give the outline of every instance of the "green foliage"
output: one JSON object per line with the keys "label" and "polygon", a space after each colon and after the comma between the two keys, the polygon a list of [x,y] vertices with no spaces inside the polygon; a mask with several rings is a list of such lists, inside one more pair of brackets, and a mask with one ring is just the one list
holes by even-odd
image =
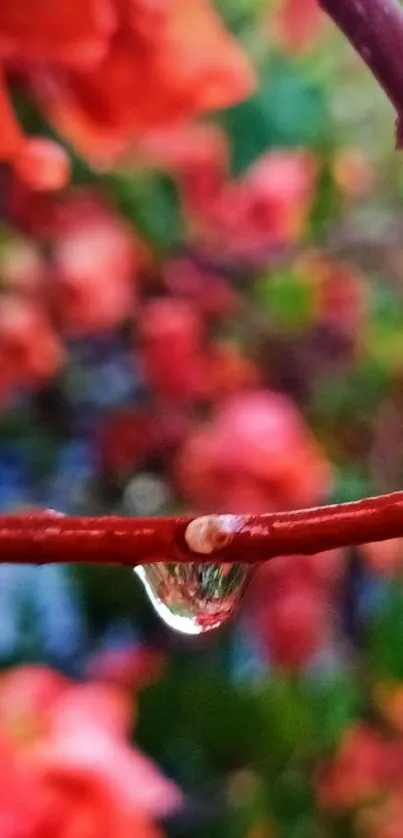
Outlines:
{"label": "green foliage", "polygon": [[312,323],[314,316],[314,290],[305,280],[290,271],[277,271],[272,274],[263,277],[256,283],[255,290],[256,301],[272,322],[284,332],[298,332],[306,328]]}
{"label": "green foliage", "polygon": [[296,148],[300,146],[317,147],[323,140],[326,129],[326,98],[322,86],[303,77],[296,67],[280,58],[274,58],[261,78],[259,89],[251,98],[224,112],[221,117],[222,123],[228,132],[231,151],[231,166],[233,175],[240,175],[262,154],[274,147]]}
{"label": "green foliage", "polygon": [[129,176],[115,173],[105,176],[104,182],[122,214],[128,218],[146,242],[152,245],[158,253],[163,254],[173,250],[183,239],[184,229],[184,222],[182,215],[178,188],[173,178],[163,172],[150,171],[146,172],[136,172]]}
{"label": "green foliage", "polygon": [[368,651],[373,677],[393,681],[403,680],[403,589],[401,583],[396,581],[389,582],[376,614],[369,627],[369,636]]}
{"label": "green foliage", "polygon": [[[312,682],[280,674],[255,688],[234,684],[221,668],[212,666],[210,657],[207,667],[196,656],[192,662],[183,658],[169,667],[164,678],[141,695],[136,739],[144,748],[164,765],[175,772],[178,779],[190,794],[208,794],[208,789],[218,782],[226,784],[225,835],[241,838],[252,826],[275,824],[281,835],[308,838],[316,822],[316,810],[310,771],[315,758],[331,751],[339,740],[341,734],[355,719],[359,710],[360,698],[359,689],[352,676],[346,674],[333,679]],[[203,834],[210,836],[209,828]]]}

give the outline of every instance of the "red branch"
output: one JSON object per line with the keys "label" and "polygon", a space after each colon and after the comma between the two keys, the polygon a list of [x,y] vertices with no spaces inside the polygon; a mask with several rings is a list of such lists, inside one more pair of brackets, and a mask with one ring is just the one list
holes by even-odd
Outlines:
{"label": "red branch", "polygon": [[200,518],[182,517],[141,519],[113,517],[93,518],[66,517],[53,512],[0,517],[0,563],[82,563],[117,564],[132,566],[158,561],[182,562],[242,562],[254,564],[282,555],[313,554],[337,547],[380,541],[403,536],[403,491],[351,503],[297,511],[258,515],[212,515]]}
{"label": "red branch", "polygon": [[403,134],[401,122],[403,114],[403,9],[396,0],[318,0],[319,5],[331,18],[348,39],[367,65],[386,93],[397,112],[397,145],[402,146]]}

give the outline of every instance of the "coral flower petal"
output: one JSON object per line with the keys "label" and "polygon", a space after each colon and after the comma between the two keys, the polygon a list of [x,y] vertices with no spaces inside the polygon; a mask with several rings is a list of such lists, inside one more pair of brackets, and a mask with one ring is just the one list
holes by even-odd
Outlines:
{"label": "coral flower petal", "polygon": [[87,67],[102,57],[107,49],[110,37],[116,26],[116,18],[113,5],[107,0],[66,0],[56,3],[52,0],[13,0],[0,3],[0,55],[7,59],[19,59],[31,61],[52,61],[73,66]]}

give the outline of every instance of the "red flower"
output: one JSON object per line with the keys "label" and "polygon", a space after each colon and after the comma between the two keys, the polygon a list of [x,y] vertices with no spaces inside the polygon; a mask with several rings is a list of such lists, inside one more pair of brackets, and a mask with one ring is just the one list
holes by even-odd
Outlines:
{"label": "red flower", "polygon": [[140,322],[142,358],[148,382],[157,394],[171,400],[186,404],[207,393],[209,386],[204,354],[203,322],[199,313],[191,304],[186,301],[169,298],[162,298],[148,303],[142,310]]}
{"label": "red flower", "polygon": [[64,355],[62,346],[53,330],[44,310],[36,303],[22,297],[16,297],[9,295],[2,295],[0,309],[0,385],[7,387],[36,385],[53,377],[61,366]]}
{"label": "red flower", "polygon": [[155,649],[139,646],[130,646],[126,648],[104,650],[94,655],[87,668],[87,675],[96,680],[116,684],[133,690],[137,692],[145,686],[160,676],[163,665],[162,655]]}
{"label": "red flower", "polygon": [[188,300],[204,315],[208,318],[222,318],[229,317],[235,313],[239,307],[240,299],[228,281],[223,276],[198,266],[191,258],[181,257],[167,262],[164,268],[164,283],[173,296]]}
{"label": "red flower", "polygon": [[70,173],[69,159],[64,149],[54,141],[41,138],[28,138],[24,142],[20,151],[16,152],[14,159],[14,171],[16,175],[29,189],[43,191],[52,191],[61,189],[68,184]]}
{"label": "red flower", "polygon": [[189,211],[193,213],[198,235],[210,246],[231,257],[252,255],[260,249],[297,242],[302,234],[313,195],[316,176],[316,164],[313,156],[305,151],[273,151],[260,158],[240,180],[227,183],[209,205],[189,207]]}
{"label": "red flower", "polygon": [[269,20],[270,34],[274,30],[275,37],[280,46],[287,52],[294,53],[314,46],[321,36],[326,20],[325,15],[316,0],[282,0],[274,15],[269,14]]}
{"label": "red flower", "polygon": [[111,328],[129,316],[136,306],[136,279],[146,260],[145,249],[130,226],[110,207],[91,193],[72,190],[66,200],[61,201],[55,208],[53,217],[52,288],[53,301],[63,330],[70,334],[86,334]]}
{"label": "red flower", "polygon": [[187,499],[198,507],[207,511],[248,512],[261,512],[273,509],[314,505],[329,490],[330,470],[318,447],[310,435],[294,405],[285,397],[265,391],[254,391],[236,395],[220,406],[211,422],[195,429],[182,446],[178,462],[178,474],[180,485]]}
{"label": "red flower", "polygon": [[359,337],[362,331],[368,307],[368,287],[365,279],[356,268],[346,263],[329,261],[320,254],[314,253],[309,253],[298,262],[297,269],[311,286],[315,288],[317,313],[319,321],[351,337]]}
{"label": "red flower", "polygon": [[[0,682],[0,725],[9,740],[10,758],[5,765],[1,763],[3,753],[0,746],[0,767],[8,776],[11,768],[23,790],[24,807],[16,811],[18,799],[16,789],[12,789],[10,822],[18,827],[23,838],[89,838],[113,835],[122,838],[135,835],[141,838],[155,838],[159,833],[154,826],[155,818],[168,813],[178,807],[181,798],[174,784],[164,778],[150,760],[125,743],[132,721],[132,705],[128,694],[119,688],[98,684],[75,685],[41,667],[24,667],[6,674]],[[18,834],[11,830],[2,832],[8,838]]]}
{"label": "red flower", "polygon": [[[98,162],[108,163],[125,150],[145,130],[230,104],[249,94],[253,83],[252,72],[241,49],[231,37],[207,0],[192,0],[185,4],[178,0],[165,4],[156,4],[147,0],[94,0],[84,4],[76,0],[56,4],[46,0],[33,4],[28,0],[5,0],[0,11],[0,58],[6,70],[16,70],[35,93],[51,121],[85,155]],[[0,82],[0,158],[12,162],[24,156],[24,139],[10,107],[6,91]],[[19,166],[19,176],[33,178],[29,168]],[[43,187],[49,188],[49,168],[44,170]],[[34,188],[42,187],[39,176]]]}
{"label": "red flower", "polygon": [[0,5],[0,56],[5,60],[49,62],[88,69],[104,55],[109,45],[109,41],[116,27],[116,14],[113,3],[109,0],[86,0],[85,4],[77,0],[71,0],[55,4],[52,0],[35,0],[35,4],[27,0],[7,0]]}
{"label": "red flower", "polygon": [[16,153],[20,149],[23,142],[22,132],[13,111],[8,95],[2,69],[0,64],[0,156],[0,160],[11,160]]}
{"label": "red flower", "polygon": [[298,670],[307,663],[318,650],[324,647],[325,641],[329,639],[327,601],[322,597],[315,596],[315,592],[307,586],[285,590],[271,602],[269,596],[266,604],[270,607],[270,613],[260,615],[259,625],[260,633],[265,646],[269,652],[271,660],[275,666],[292,670]]}
{"label": "red flower", "polygon": [[298,670],[309,662],[318,651],[329,646],[331,639],[332,602],[335,592],[335,587],[342,568],[342,555],[339,550],[312,557],[300,556],[279,558],[259,568],[253,580],[248,594],[251,616],[262,642],[263,649],[275,666],[293,671]]}
{"label": "red flower", "polygon": [[377,730],[357,724],[346,732],[332,761],[321,769],[318,780],[318,797],[322,808],[338,811],[344,811],[381,798],[393,785],[396,779],[401,775],[402,761],[398,750],[393,742],[388,742]]}
{"label": "red flower", "polygon": [[214,125],[191,122],[180,122],[163,129],[149,131],[139,138],[136,148],[136,156],[140,163],[170,170],[174,174],[181,189],[185,209],[193,213],[200,213],[204,207],[208,209],[217,198],[228,177],[229,152],[228,138],[222,129]]}

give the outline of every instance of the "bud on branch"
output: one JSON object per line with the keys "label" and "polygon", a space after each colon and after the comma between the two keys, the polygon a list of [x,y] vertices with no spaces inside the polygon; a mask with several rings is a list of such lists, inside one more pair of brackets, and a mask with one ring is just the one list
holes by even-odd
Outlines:
{"label": "bud on branch", "polygon": [[256,564],[278,556],[302,554],[311,555],[338,547],[380,541],[403,536],[403,491],[355,502],[296,511],[255,515],[211,515],[198,518],[190,517],[142,518],[100,517],[67,517],[51,511],[38,514],[13,515],[0,517],[0,562],[41,564],[50,563],[82,563],[119,564],[131,567],[161,561],[185,563],[194,562],[234,562]]}

